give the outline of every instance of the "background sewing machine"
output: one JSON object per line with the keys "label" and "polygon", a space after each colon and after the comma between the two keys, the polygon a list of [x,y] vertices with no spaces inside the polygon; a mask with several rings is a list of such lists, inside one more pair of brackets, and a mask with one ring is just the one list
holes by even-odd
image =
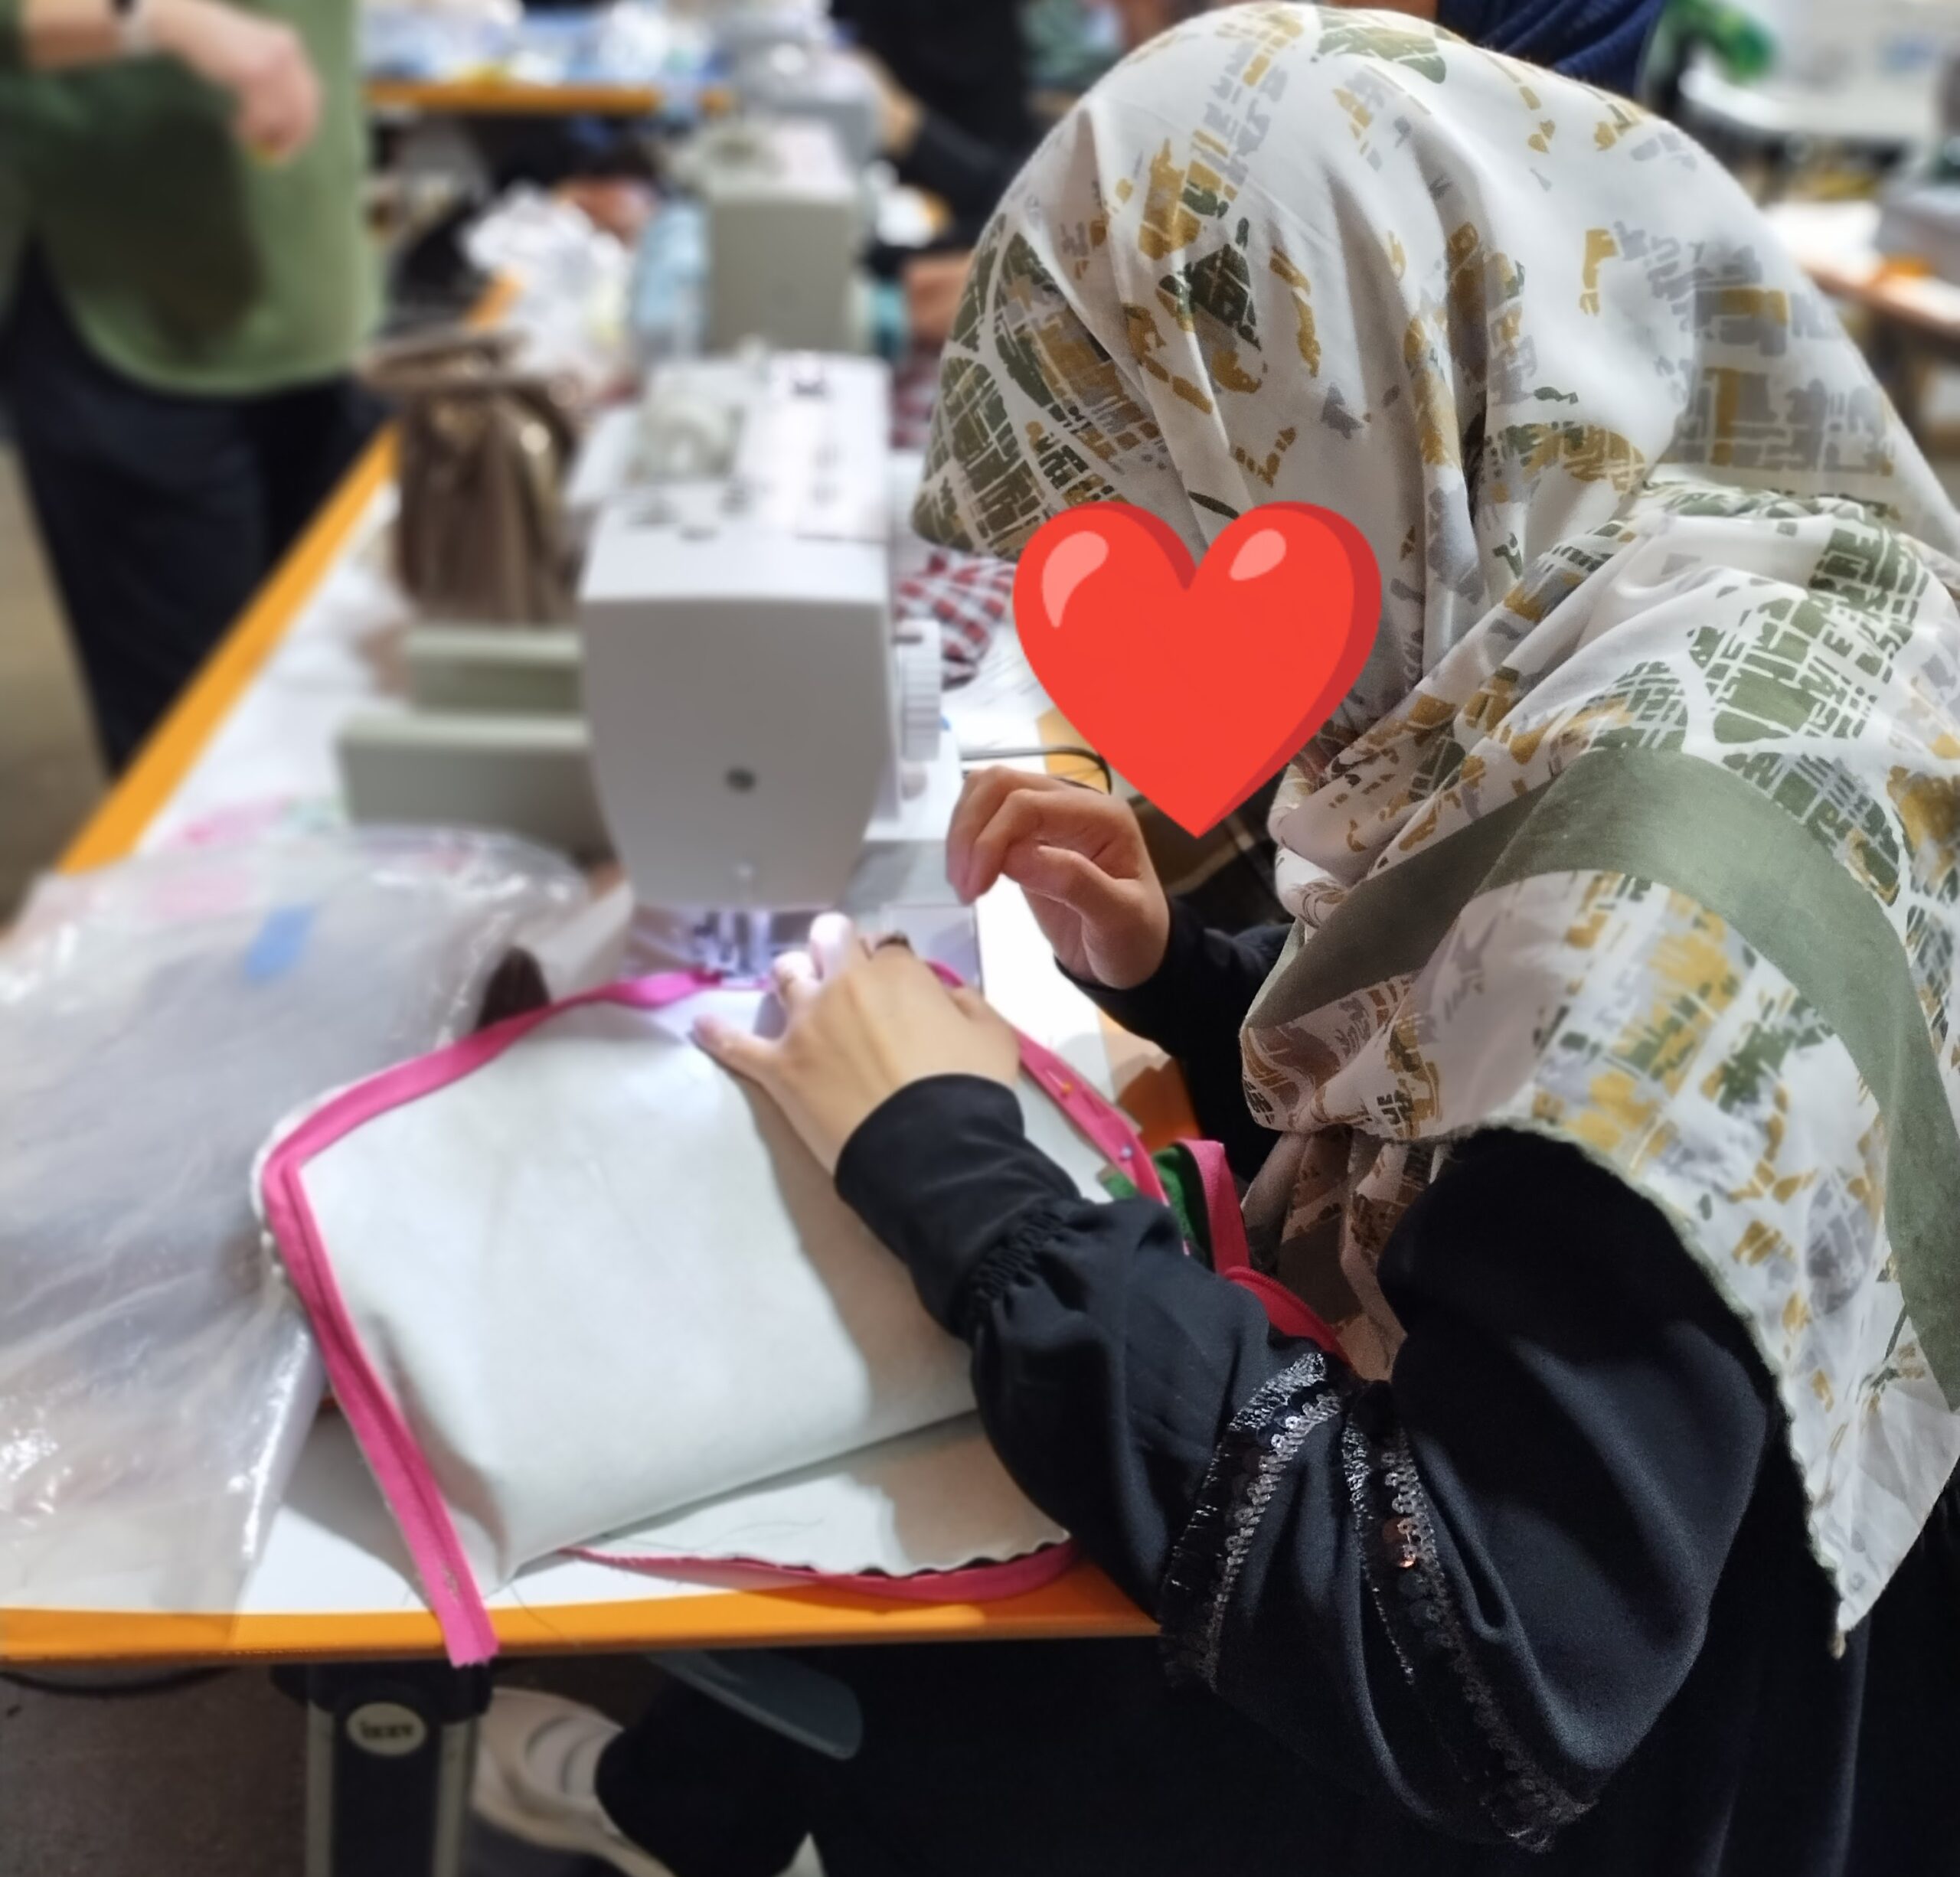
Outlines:
{"label": "background sewing machine", "polygon": [[851,163],[836,128],[822,116],[751,115],[707,128],[675,155],[673,178],[694,197],[704,223],[702,339],[709,352],[720,352],[756,337],[779,346],[835,351],[867,351],[872,331],[867,286],[856,260],[871,227],[873,208],[861,166]]}
{"label": "background sewing machine", "polygon": [[[364,713],[345,726],[337,743],[345,796],[355,820],[452,822],[504,828],[585,856],[609,845],[591,778],[590,736],[583,717],[577,635],[553,624],[531,630],[452,617],[420,622],[405,639],[407,708]],[[678,164],[693,193],[665,212],[677,237],[649,247],[653,262],[673,276],[645,284],[675,307],[671,364],[654,377],[640,408],[653,422],[668,401],[701,416],[701,387],[733,384],[697,354],[761,344],[855,351],[869,331],[854,263],[864,229],[864,198],[830,128],[819,122],[745,119],[702,132]],[[639,475],[637,415],[620,411],[601,416],[573,470],[566,503],[570,548],[583,552],[597,508]],[[719,24],[756,55],[799,39],[808,10],[792,5],[740,4],[714,9]],[[766,380],[740,397],[767,396]]]}
{"label": "background sewing machine", "polygon": [[1960,40],[1945,64],[1937,93],[1939,119],[1936,138],[1917,160],[1904,165],[1882,191],[1876,243],[1880,253],[1924,262],[1948,281],[1960,281]]}

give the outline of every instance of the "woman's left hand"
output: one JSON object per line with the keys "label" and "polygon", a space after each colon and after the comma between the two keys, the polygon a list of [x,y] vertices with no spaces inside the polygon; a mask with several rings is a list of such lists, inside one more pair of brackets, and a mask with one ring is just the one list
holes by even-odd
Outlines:
{"label": "woman's left hand", "polygon": [[908,947],[894,942],[871,949],[847,919],[828,915],[814,923],[809,952],[789,953],[777,961],[772,975],[787,1020],[780,1036],[766,1040],[708,1018],[696,1024],[695,1039],[720,1064],[756,1084],[776,1100],[825,1171],[832,1172],[850,1136],[886,1099],[913,1082],[938,1075],[969,1073],[1012,1086],[1018,1074],[1019,1046],[1013,1030],[974,991],[949,989]]}

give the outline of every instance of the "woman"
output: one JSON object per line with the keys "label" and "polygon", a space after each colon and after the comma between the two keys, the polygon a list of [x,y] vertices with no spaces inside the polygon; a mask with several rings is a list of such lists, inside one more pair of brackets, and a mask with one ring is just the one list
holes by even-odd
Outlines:
{"label": "woman", "polygon": [[1285,776],[1273,814],[1291,930],[1226,939],[1165,903],[1122,806],[1044,779],[990,772],[972,785],[950,847],[962,892],[1018,883],[1073,978],[1186,1063],[1206,1126],[1230,1142],[1259,1256],[1339,1327],[1345,1359],[1272,1331],[1256,1302],[1187,1257],[1162,1208],[1085,1203],[1020,1134],[1004,1028],[906,955],[832,932],[779,973],[789,1021],[779,1040],[705,1032],[715,1056],[773,1093],[973,1360],[985,1424],[1015,1477],[1162,1626],[1174,1690],[1120,1645],[841,1660],[867,1710],[863,1761],[838,1769],[782,1743],[763,1801],[703,1816],[733,1719],[658,1715],[606,1748],[596,1786],[609,1818],[684,1876],[766,1872],[812,1826],[833,1877],[871,1872],[1732,1873],[1950,1871],[1960,1834],[1960,1572],[1956,1070],[1947,1021],[1960,871],[1960,526],[1851,347],[1733,184],[1681,136],[1615,100],[1404,22],[1275,5],[1208,16],[1129,60],[1043,146],[983,242],[948,359],[920,521],[939,540],[1011,555],[1067,504],[1118,498],[1149,509],[1200,550],[1233,515],[1275,498],[1335,506],[1368,536],[1386,585],[1377,650],[1357,689]]}
{"label": "woman", "polygon": [[361,207],[366,135],[356,83],[354,0],[0,0],[0,387],[89,690],[102,752],[112,773],[123,768],[371,434],[377,413],[348,374],[373,308],[371,253]]}

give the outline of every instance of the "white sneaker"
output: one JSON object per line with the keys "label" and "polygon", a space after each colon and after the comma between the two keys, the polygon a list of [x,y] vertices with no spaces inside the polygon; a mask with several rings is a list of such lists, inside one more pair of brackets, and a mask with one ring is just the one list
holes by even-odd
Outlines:
{"label": "white sneaker", "polygon": [[600,1859],[629,1877],[673,1877],[669,1868],[635,1846],[612,1824],[595,1794],[596,1769],[602,1751],[622,1730],[591,1709],[549,1694],[517,1689],[498,1689],[482,1721],[472,1790],[473,1811],[496,1829],[534,1846]]}

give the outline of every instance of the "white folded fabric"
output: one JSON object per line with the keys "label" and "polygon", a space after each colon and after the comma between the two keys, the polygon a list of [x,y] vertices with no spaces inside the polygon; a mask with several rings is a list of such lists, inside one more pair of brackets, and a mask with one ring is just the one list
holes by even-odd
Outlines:
{"label": "white folded fabric", "polygon": [[[972,1413],[967,1351],[931,1321],[902,1265],[871,1236],[769,1100],[719,1067],[688,1039],[698,1014],[753,1023],[761,994],[675,974],[612,987],[512,1022],[338,1095],[296,1123],[263,1158],[263,1216],[320,1340],[332,1385],[407,1538],[457,1660],[483,1660],[496,1646],[481,1597],[529,1562]],[[1021,1103],[1030,1137],[1096,1200],[1111,1162],[1154,1185],[1127,1124],[1060,1061],[1024,1044]],[[889,1518],[874,1542],[831,1537],[742,1548],[722,1525],[701,1553],[805,1569],[888,1570],[912,1559],[966,1561],[956,1519],[936,1537],[926,1492],[897,1544]],[[997,1551],[1021,1533],[1048,1543],[1054,1530],[1038,1516],[979,1520],[973,1539]],[[962,1461],[998,1500],[1005,1477],[969,1451]],[[688,1554],[694,1542],[680,1526],[654,1548]]]}

